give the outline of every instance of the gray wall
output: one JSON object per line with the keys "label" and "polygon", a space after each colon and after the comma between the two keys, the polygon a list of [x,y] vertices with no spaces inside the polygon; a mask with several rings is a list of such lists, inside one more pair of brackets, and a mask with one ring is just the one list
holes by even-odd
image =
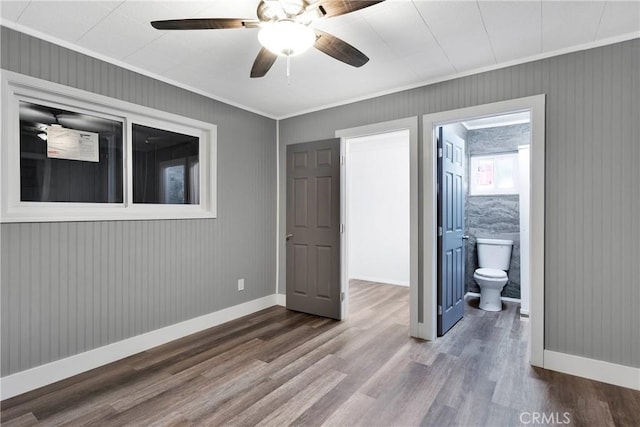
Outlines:
{"label": "gray wall", "polygon": [[[478,268],[476,238],[483,237],[514,240],[514,244],[508,274],[509,280],[502,292],[502,296],[514,298],[520,298],[520,268],[519,195],[470,196],[470,186],[466,185],[466,211],[465,234],[470,236],[466,244],[466,278],[465,283],[467,291],[474,292],[481,292],[473,277],[474,271]],[[470,156],[498,153],[517,152],[518,146],[530,144],[530,124],[519,124],[490,128],[469,130],[466,135],[467,175],[467,181],[470,177]]]}
{"label": "gray wall", "polygon": [[[640,336],[637,332],[640,321],[640,220],[640,95],[640,39],[634,39],[623,43],[582,51],[465,77],[307,114],[280,121],[280,161],[285,164],[284,145],[333,137],[335,130],[406,117],[539,94],[546,93],[545,316],[545,348],[552,350],[640,368]],[[285,195],[283,173],[279,179],[281,194]],[[282,196],[280,209],[283,213],[286,200]],[[284,240],[280,239],[280,253],[284,253]],[[284,279],[281,275],[279,289],[284,290]],[[280,230],[285,230],[282,217]],[[281,259],[281,272],[285,262]]]}
{"label": "gray wall", "polygon": [[[138,221],[1,224],[1,335],[3,376],[270,294],[275,293],[276,155],[276,121],[213,100],[2,27],[1,42],[1,64],[2,68],[153,108],[216,124],[218,128],[218,219]],[[246,278],[245,291],[237,292],[237,278]]]}

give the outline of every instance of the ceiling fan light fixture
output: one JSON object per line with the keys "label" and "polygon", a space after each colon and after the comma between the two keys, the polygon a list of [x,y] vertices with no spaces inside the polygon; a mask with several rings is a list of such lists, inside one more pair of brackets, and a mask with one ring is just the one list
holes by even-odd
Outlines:
{"label": "ceiling fan light fixture", "polygon": [[304,52],[314,45],[316,38],[313,29],[306,25],[297,22],[293,20],[286,19],[264,24],[258,34],[258,40],[264,47],[275,54],[282,56],[293,56],[298,55]]}

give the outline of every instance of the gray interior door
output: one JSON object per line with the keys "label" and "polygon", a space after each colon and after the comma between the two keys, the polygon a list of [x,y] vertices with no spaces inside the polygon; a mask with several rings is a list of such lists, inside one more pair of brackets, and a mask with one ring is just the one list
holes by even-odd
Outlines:
{"label": "gray interior door", "polygon": [[465,265],[464,206],[465,196],[464,192],[465,172],[465,141],[445,127],[440,127],[438,142],[438,236],[438,335],[442,335],[464,316],[464,295]]}
{"label": "gray interior door", "polygon": [[340,139],[334,139],[287,146],[287,192],[286,303],[288,309],[337,319],[341,319],[340,278]]}

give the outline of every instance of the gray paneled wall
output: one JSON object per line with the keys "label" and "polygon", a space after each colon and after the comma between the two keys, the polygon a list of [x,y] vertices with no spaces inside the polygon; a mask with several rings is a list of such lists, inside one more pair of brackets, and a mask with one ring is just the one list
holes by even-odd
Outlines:
{"label": "gray paneled wall", "polygon": [[[218,219],[6,224],[1,224],[2,376],[10,374],[221,309],[271,294],[275,292],[276,154],[276,125],[275,121],[187,91],[2,27],[1,68],[216,124],[218,128]],[[237,292],[237,278],[246,278],[246,289]]]}
{"label": "gray paneled wall", "polygon": [[[640,184],[640,39],[634,39],[623,43],[582,51],[435,84],[307,114],[280,121],[280,161],[284,163],[284,145],[333,137],[335,130],[406,117],[539,94],[546,93],[545,315],[545,348],[552,350],[640,368],[640,309]],[[284,179],[280,176],[281,195]],[[280,200],[283,213],[285,200]],[[282,278],[279,289],[284,289]]]}
{"label": "gray paneled wall", "polygon": [[[470,185],[466,186],[466,211],[465,234],[471,236],[466,245],[466,278],[465,283],[467,291],[481,292],[473,277],[474,271],[478,268],[476,238],[481,237],[513,240],[514,244],[508,274],[509,280],[502,292],[502,296],[514,298],[520,298],[520,270],[519,195],[470,196]],[[466,134],[467,164],[467,172],[470,166],[470,156],[483,155],[498,153],[517,152],[520,145],[529,145],[530,139],[530,124],[518,124],[491,128],[469,130]],[[468,172],[467,181],[472,176]]]}

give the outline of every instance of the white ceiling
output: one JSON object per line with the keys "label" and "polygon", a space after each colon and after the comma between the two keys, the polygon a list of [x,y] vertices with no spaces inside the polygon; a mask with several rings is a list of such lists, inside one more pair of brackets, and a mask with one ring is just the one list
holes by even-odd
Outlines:
{"label": "white ceiling", "polygon": [[353,45],[370,57],[370,61],[361,68],[350,67],[314,49],[291,59],[291,78],[287,80],[285,59],[280,57],[265,78],[249,79],[249,72],[258,50],[257,29],[237,29],[202,31],[158,31],[148,24],[153,20],[206,17],[256,18],[257,0],[161,1],[13,1],[1,0],[0,11],[3,25],[26,32],[224,101],[275,118],[282,118],[321,108],[505,65],[627,39],[640,37],[640,1],[460,1],[392,0],[345,15],[318,21],[316,27],[333,34]]}

